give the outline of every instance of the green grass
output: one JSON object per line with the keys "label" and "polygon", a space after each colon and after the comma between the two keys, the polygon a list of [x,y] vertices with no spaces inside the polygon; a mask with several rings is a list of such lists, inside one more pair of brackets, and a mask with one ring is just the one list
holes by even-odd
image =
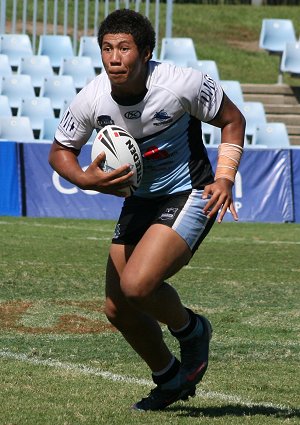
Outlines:
{"label": "green grass", "polygon": [[[220,73],[220,78],[226,80],[238,80],[242,83],[262,83],[273,84],[277,83],[279,64],[279,56],[271,55],[260,49],[258,43],[263,18],[279,18],[292,20],[298,37],[300,32],[300,14],[297,12],[300,6],[263,6],[257,7],[249,5],[228,5],[174,4],[173,36],[182,37],[191,37],[195,42],[197,54],[200,59],[211,59],[217,62]],[[284,75],[284,83],[299,86],[300,82],[299,78],[294,78]]]}
{"label": "green grass", "polygon": [[[130,411],[129,405],[149,392],[149,371],[118,333],[107,322],[103,312],[105,263],[114,222],[106,221],[0,217],[1,246],[0,267],[0,396],[1,402],[0,425],[131,424],[207,424],[211,425],[299,423],[299,328],[299,293],[300,277],[299,254],[300,224],[267,224],[229,223],[217,224],[187,267],[169,281],[178,289],[186,305],[206,314],[212,321],[214,328],[210,367],[195,397],[187,403],[178,403],[161,412],[139,413]],[[165,338],[177,354],[179,348],[164,327]]]}

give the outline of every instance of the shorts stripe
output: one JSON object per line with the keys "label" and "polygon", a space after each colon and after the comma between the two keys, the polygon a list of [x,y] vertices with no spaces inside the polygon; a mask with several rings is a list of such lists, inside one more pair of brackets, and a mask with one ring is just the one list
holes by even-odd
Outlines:
{"label": "shorts stripe", "polygon": [[192,251],[194,251],[195,246],[198,246],[203,238],[200,238],[205,230],[209,220],[203,212],[204,207],[208,201],[207,199],[202,199],[203,190],[198,190],[194,189],[189,196],[185,204],[174,223],[172,229],[176,231],[186,242],[189,246]]}

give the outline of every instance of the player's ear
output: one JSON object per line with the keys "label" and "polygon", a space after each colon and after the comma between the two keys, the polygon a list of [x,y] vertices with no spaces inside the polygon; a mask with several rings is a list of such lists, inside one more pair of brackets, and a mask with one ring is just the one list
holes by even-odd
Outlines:
{"label": "player's ear", "polygon": [[144,51],[144,63],[147,63],[152,57],[152,53],[149,46],[147,46]]}

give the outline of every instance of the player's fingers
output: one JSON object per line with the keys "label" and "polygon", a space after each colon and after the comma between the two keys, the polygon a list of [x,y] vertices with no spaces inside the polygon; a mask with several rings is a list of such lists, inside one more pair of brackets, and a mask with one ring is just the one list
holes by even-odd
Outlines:
{"label": "player's fingers", "polygon": [[233,201],[232,203],[231,203],[229,208],[233,218],[236,221],[238,221],[238,215],[235,208]]}

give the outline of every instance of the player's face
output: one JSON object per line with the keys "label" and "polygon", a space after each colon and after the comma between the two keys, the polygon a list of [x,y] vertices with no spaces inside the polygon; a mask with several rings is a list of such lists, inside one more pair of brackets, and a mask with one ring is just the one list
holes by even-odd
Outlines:
{"label": "player's face", "polygon": [[106,71],[111,83],[113,92],[123,91],[124,92],[137,94],[144,89],[146,76],[146,67],[145,65],[150,55],[149,50],[143,54],[141,54],[138,49],[131,34],[121,34],[106,34],[103,39],[102,46],[102,60]]}

